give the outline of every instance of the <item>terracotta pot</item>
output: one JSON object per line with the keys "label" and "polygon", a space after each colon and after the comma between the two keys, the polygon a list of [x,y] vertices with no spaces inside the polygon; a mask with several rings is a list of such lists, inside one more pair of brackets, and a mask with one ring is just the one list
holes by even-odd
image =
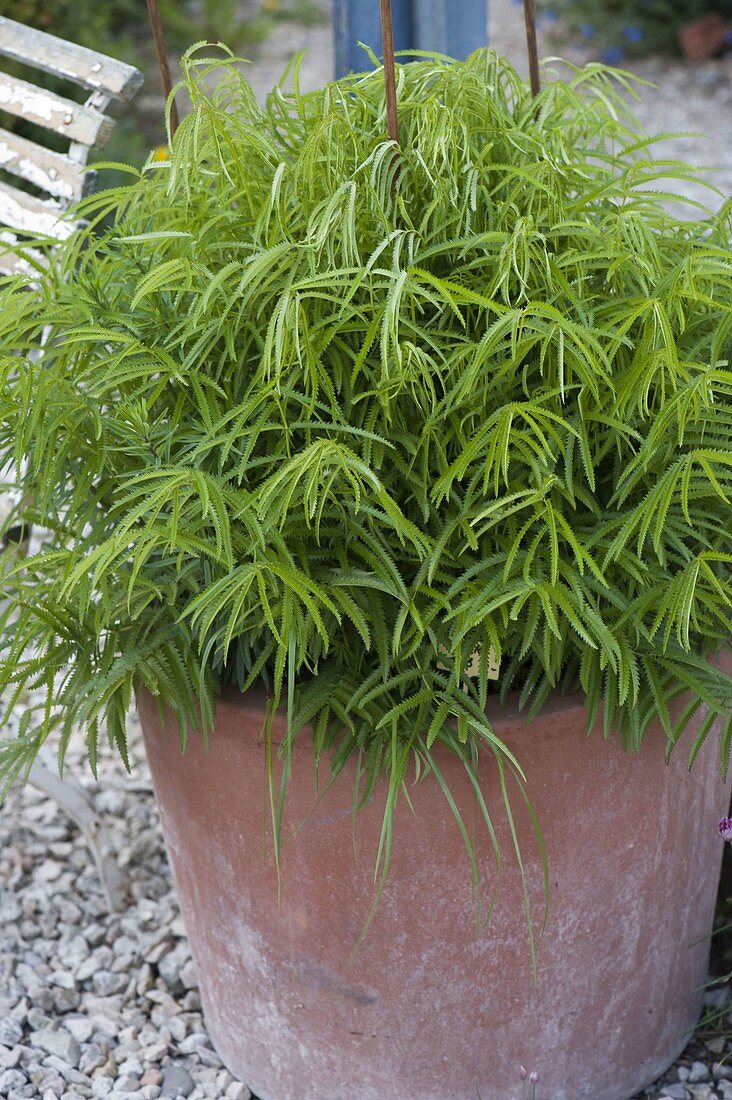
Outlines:
{"label": "terracotta pot", "polygon": [[[551,883],[551,907],[533,981],[521,888],[490,753],[482,764],[482,783],[505,857],[497,903],[487,930],[475,935],[475,906],[463,842],[433,776],[409,789],[413,812],[403,798],[397,813],[392,871],[367,939],[352,957],[373,897],[373,867],[383,808],[382,786],[352,826],[352,767],[316,802],[311,752],[305,736],[296,748],[284,832],[299,825],[283,850],[280,903],[268,834],[262,693],[223,698],[208,753],[196,737],[182,756],[171,720],[162,723],[151,697],[140,697],[140,711],[172,869],[199,974],[203,1007],[213,1043],[228,1067],[265,1100],[519,1100],[519,1063],[541,1073],[541,1100],[623,1100],[658,1076],[681,1051],[700,1013],[722,847],[715,825],[729,805],[729,787],[719,779],[716,739],[712,732],[691,774],[682,747],[665,767],[661,732],[651,731],[639,755],[629,755],[597,732],[587,740],[582,699],[555,697],[529,726],[512,706],[491,714],[495,729],[521,759],[546,843]],[[476,841],[488,892],[497,881],[493,857],[460,764],[446,753],[438,757]],[[528,818],[516,788],[513,799],[536,924],[541,926],[543,899],[541,862]]]}
{"label": "terracotta pot", "polygon": [[716,12],[712,12],[681,26],[678,32],[678,39],[682,52],[687,59],[694,61],[706,60],[723,53],[727,42],[727,26],[722,16]]}

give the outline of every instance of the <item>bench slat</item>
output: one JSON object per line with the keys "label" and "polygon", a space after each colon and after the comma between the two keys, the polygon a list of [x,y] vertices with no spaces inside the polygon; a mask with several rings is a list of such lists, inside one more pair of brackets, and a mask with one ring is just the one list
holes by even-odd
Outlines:
{"label": "bench slat", "polygon": [[24,179],[54,197],[69,203],[76,201],[85,193],[85,181],[88,174],[81,171],[79,164],[63,154],[48,150],[44,147],[8,131],[0,127],[0,169]]}
{"label": "bench slat", "polygon": [[44,32],[26,26],[0,15],[0,54],[94,90],[102,91],[115,98],[130,100],[142,84],[142,74],[134,67]]}
{"label": "bench slat", "polygon": [[0,109],[69,138],[68,140],[90,146],[103,145],[110,135],[113,127],[113,121],[99,112],[92,110],[56,94],[0,72]]}
{"label": "bench slat", "polygon": [[65,208],[52,200],[44,201],[0,182],[0,222],[13,229],[23,232],[44,235],[59,240],[65,240],[74,233],[75,227],[74,222],[61,220]]}

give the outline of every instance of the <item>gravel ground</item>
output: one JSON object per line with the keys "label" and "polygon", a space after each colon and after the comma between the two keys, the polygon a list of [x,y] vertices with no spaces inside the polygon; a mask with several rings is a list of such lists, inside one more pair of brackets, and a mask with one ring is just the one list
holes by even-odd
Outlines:
{"label": "gravel ground", "polygon": [[10,792],[0,820],[0,1099],[5,1100],[104,1097],[134,1097],[141,1100],[176,1096],[249,1100],[250,1091],[227,1072],[211,1047],[201,1016],[196,976],[172,886],[139,735],[134,729],[130,740],[134,769],[129,776],[108,749],[104,752],[103,781],[98,787],[89,775],[81,745],[73,747],[70,769],[92,793],[95,808],[117,837],[118,861],[128,880],[129,898],[124,911],[110,915],[85,840],[54,803],[30,787]]}
{"label": "gravel ground", "polygon": [[[127,774],[109,748],[100,752],[103,780],[98,786],[88,774],[81,745],[71,747],[67,766],[92,796],[95,808],[118,839],[119,864],[127,877],[130,898],[122,913],[109,914],[86,843],[56,805],[31,787],[10,792],[0,820],[0,1098],[4,1100],[106,1097],[142,1100],[181,1096],[196,1100],[250,1100],[250,1090],[228,1073],[211,1047],[201,1015],[196,976],[172,886],[139,733],[134,723],[131,735],[132,776]],[[732,1099],[732,1043],[714,1029],[701,1029],[661,1083],[639,1094],[645,1098],[683,1100]],[[732,1007],[730,986],[719,986],[706,996],[711,1005]],[[551,1100],[539,1088],[536,1100]]]}
{"label": "gravel ground", "polygon": [[[135,766],[131,778],[113,758],[102,760],[102,782],[98,787],[85,770],[82,746],[72,747],[67,765],[92,793],[95,806],[117,838],[119,862],[129,881],[129,903],[123,912],[109,915],[85,841],[54,804],[31,788],[11,792],[0,818],[0,1099],[5,1100],[101,1097],[171,1097],[249,1099],[250,1091],[227,1072],[210,1046],[200,1011],[195,973],[171,884],[148,775],[138,739],[133,734],[131,748]],[[633,65],[635,73],[660,85],[644,91],[637,113],[646,127],[655,131],[715,130],[715,138],[666,139],[658,150],[699,163],[721,164],[715,180],[725,195],[732,193],[732,141],[720,142],[720,135],[732,133],[732,58],[694,66],[652,59]],[[652,1100],[732,1099],[732,1043],[716,1029],[701,1029],[664,1079],[641,1095]],[[329,74],[332,55],[328,26],[299,27],[280,24],[248,71],[259,94],[273,85],[295,45],[309,48],[302,79],[305,87],[315,87]],[[522,68],[524,51],[520,10],[507,0],[491,0],[491,39]],[[732,997],[729,986],[712,990],[707,999],[723,1008]]]}

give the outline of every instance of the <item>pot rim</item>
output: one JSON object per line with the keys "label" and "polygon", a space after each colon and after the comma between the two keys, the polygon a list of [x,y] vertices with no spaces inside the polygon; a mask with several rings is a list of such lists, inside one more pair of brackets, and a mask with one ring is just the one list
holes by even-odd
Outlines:
{"label": "pot rim", "polygon": [[[587,709],[586,696],[581,692],[563,694],[557,689],[550,693],[534,720],[529,717],[528,708],[520,709],[519,704],[520,692],[515,691],[508,694],[505,704],[502,705],[497,695],[489,697],[485,713],[496,731],[504,726],[514,726],[519,723],[529,726],[534,721],[538,721],[542,715],[573,714]],[[250,714],[263,714],[271,697],[269,690],[261,683],[253,686],[243,693],[233,685],[228,685],[221,694],[216,697],[217,710],[220,707]],[[278,723],[285,718],[284,709],[280,708],[277,713]]]}

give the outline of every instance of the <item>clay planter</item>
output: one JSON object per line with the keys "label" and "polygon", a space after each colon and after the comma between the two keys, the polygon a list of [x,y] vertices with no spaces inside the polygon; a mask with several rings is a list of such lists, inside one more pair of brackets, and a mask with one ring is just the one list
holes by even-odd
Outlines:
{"label": "clay planter", "polygon": [[727,26],[720,13],[712,12],[681,26],[678,32],[678,39],[683,55],[688,59],[694,61],[705,60],[723,54],[727,41]]}
{"label": "clay planter", "polygon": [[[520,1096],[519,1063],[541,1073],[540,1096],[553,1100],[623,1100],[659,1075],[681,1051],[700,1013],[722,847],[715,825],[729,805],[729,787],[720,781],[714,732],[689,774],[683,749],[664,767],[662,734],[652,730],[637,757],[597,733],[587,740],[581,698],[555,698],[529,727],[513,707],[490,713],[496,730],[521,759],[544,834],[551,877],[551,911],[538,954],[538,979],[533,982],[521,890],[490,755],[483,766],[483,784],[505,855],[503,879],[490,927],[477,936],[466,854],[445,801],[432,777],[410,789],[414,814],[403,800],[397,814],[392,872],[369,934],[355,959],[350,957],[373,898],[373,863],[381,821],[383,788],[352,824],[353,769],[348,769],[316,805],[311,752],[305,737],[296,748],[285,829],[300,825],[283,850],[281,904],[266,826],[268,810],[262,730],[264,695],[223,698],[207,754],[196,737],[182,756],[172,724],[162,724],[150,696],[138,702],[173,873],[197,966],[207,1026],[222,1060],[264,1100],[511,1100]],[[495,883],[494,863],[459,763],[445,754],[438,758],[477,841],[485,877]],[[541,924],[543,897],[541,865],[530,824],[513,791],[537,924]]]}

